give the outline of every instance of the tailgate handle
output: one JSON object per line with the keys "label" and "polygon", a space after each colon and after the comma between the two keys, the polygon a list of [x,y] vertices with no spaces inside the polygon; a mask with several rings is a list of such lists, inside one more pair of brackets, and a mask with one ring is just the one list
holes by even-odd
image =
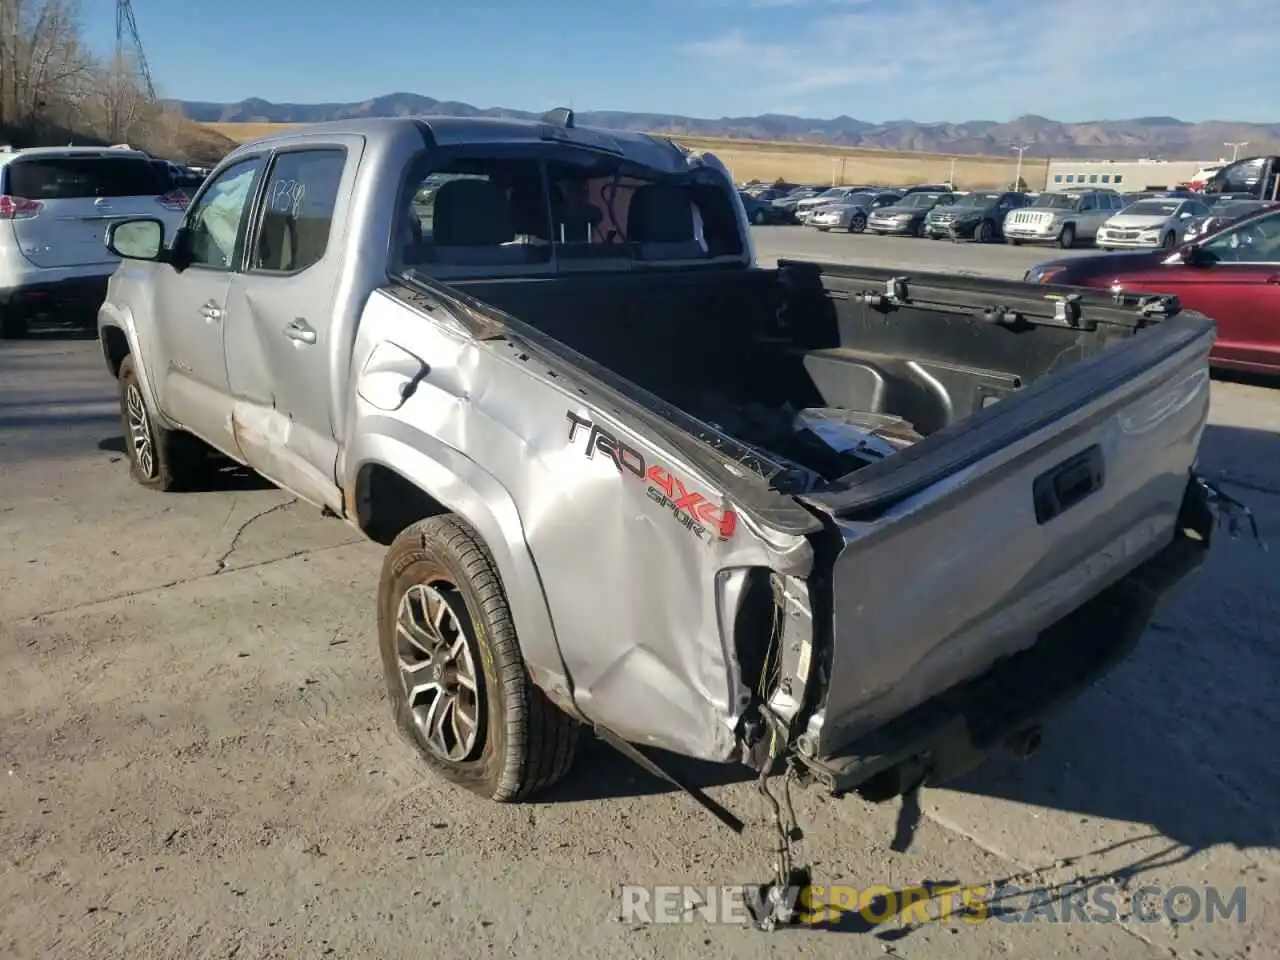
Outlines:
{"label": "tailgate handle", "polygon": [[1104,476],[1102,450],[1097,444],[1066,460],[1037,477],[1033,483],[1033,493],[1037,522],[1043,525],[1085,499],[1103,486]]}

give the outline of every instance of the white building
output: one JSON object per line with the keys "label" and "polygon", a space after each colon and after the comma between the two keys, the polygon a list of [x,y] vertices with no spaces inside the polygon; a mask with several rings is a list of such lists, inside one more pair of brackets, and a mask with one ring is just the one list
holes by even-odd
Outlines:
{"label": "white building", "polygon": [[1045,190],[1052,192],[1080,186],[1091,186],[1114,189],[1121,192],[1171,189],[1191,180],[1197,172],[1210,163],[1206,161],[1171,161],[1149,160],[1123,161],[1050,159],[1047,169]]}

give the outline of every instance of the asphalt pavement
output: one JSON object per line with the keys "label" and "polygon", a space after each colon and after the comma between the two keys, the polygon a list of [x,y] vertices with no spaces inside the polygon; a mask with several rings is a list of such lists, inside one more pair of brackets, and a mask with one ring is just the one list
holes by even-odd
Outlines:
{"label": "asphalt pavement", "polygon": [[[617,920],[620,884],[721,886],[767,879],[772,841],[762,799],[736,768],[678,767],[749,822],[740,838],[602,744],[586,744],[568,780],[534,804],[495,806],[430,777],[391,729],[375,647],[373,607],[381,550],[249,474],[230,470],[215,490],[177,496],[144,491],[128,480],[115,393],[95,341],[52,335],[0,346],[0,957],[20,958],[558,956],[626,957],[1077,957],[1102,958],[1274,957],[1280,937],[1278,720],[1280,564],[1248,539],[1220,539],[1206,565],[1161,609],[1133,657],[1049,724],[1043,749],[1028,761],[999,758],[949,788],[923,790],[918,807],[798,792],[794,803],[816,882],[904,890],[922,885],[1047,887],[1049,894],[1003,893],[1002,913],[979,922],[946,912],[943,895],[926,903],[927,920],[849,915],[821,926],[765,932],[707,921],[696,909],[680,924]],[[1217,380],[1200,465],[1255,511],[1264,538],[1280,541],[1280,392],[1264,384]],[[782,255],[1015,276],[1048,252],[759,228],[760,259]],[[1244,890],[1245,917],[1147,922],[1128,916],[1131,900],[1184,886],[1183,899]],[[1115,923],[1050,922],[1076,887],[1117,892]]]}

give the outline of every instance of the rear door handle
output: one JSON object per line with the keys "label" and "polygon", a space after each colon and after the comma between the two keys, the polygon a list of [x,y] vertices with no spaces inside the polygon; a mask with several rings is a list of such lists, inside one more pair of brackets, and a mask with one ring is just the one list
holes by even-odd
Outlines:
{"label": "rear door handle", "polygon": [[200,309],[200,313],[203,319],[209,322],[214,322],[220,319],[224,313],[215,301],[209,299]]}
{"label": "rear door handle", "polygon": [[316,331],[304,320],[299,317],[285,326],[285,335],[293,341],[304,344],[314,344],[317,340]]}

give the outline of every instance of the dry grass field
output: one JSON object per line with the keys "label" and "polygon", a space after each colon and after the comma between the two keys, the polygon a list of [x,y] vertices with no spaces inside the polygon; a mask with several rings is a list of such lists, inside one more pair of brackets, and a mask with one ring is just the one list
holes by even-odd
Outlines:
{"label": "dry grass field", "polygon": [[[1012,182],[1016,168],[1015,158],[935,154],[859,149],[814,144],[691,137],[676,137],[680,142],[697,149],[713,152],[726,164],[737,181],[782,179],[799,183],[898,185],[939,182],[953,177],[958,189],[1002,187]],[[294,125],[273,123],[211,123],[205,125],[231,140],[242,142],[274,133]],[[1047,161],[1025,158],[1021,175],[1031,190],[1043,189],[1047,174]]]}

